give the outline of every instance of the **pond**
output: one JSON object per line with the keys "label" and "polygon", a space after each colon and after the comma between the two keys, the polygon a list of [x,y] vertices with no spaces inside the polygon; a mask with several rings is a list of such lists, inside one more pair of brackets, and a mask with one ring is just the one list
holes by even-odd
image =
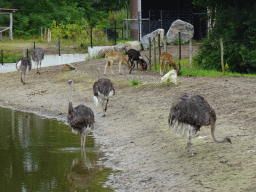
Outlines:
{"label": "pond", "polygon": [[55,119],[47,119],[31,113],[17,111],[15,110],[0,108],[0,185],[0,191],[78,191],[113,191],[110,189],[103,187],[103,183],[113,171],[103,166],[104,155],[95,144],[94,139],[92,135],[87,136],[85,150],[80,149],[80,135],[73,134],[69,126]]}

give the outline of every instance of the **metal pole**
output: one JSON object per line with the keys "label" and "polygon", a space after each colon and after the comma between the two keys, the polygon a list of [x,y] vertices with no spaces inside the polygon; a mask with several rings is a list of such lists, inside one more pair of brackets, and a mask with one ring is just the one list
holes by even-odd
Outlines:
{"label": "metal pole", "polygon": [[34,43],[34,51],[35,49],[35,41]]}
{"label": "metal pole", "polygon": [[1,50],[1,62],[3,66],[3,50]]}
{"label": "metal pole", "polygon": [[59,57],[60,55],[60,40],[59,42]]}
{"label": "metal pole", "polygon": [[179,68],[179,72],[180,70],[181,67],[180,67],[181,53],[181,37],[180,39],[181,35],[179,31],[179,62],[178,60]]}
{"label": "metal pole", "polygon": [[190,38],[189,43],[190,57],[190,67],[192,70],[192,61],[193,51],[192,42],[192,38]]}
{"label": "metal pole", "polygon": [[156,50],[155,41],[155,37],[153,37],[153,52],[154,62],[154,66],[156,70]]}
{"label": "metal pole", "polygon": [[148,38],[149,44],[149,69],[151,69],[151,37]]}

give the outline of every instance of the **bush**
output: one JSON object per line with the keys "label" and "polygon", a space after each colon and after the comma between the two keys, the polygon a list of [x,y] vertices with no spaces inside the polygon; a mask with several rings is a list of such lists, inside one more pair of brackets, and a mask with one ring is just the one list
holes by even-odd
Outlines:
{"label": "bush", "polygon": [[230,71],[234,72],[245,73],[249,73],[256,72],[256,38],[255,34],[256,30],[256,4],[250,9],[242,8],[238,11],[234,8],[230,8],[226,10],[222,10],[216,14],[216,21],[215,26],[211,33],[209,34],[209,38],[203,39],[202,44],[200,48],[199,54],[194,58],[194,64],[199,67],[205,69],[212,69],[221,70],[221,61],[220,44],[219,39],[222,38],[224,47],[224,62],[228,64]]}

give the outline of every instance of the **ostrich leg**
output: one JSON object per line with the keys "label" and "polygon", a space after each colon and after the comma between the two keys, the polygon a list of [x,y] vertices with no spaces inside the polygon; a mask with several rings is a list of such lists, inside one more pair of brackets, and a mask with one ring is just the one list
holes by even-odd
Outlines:
{"label": "ostrich leg", "polygon": [[188,152],[190,157],[196,156],[195,155],[192,150],[192,145],[191,141],[192,137],[190,136],[188,137],[187,148]]}
{"label": "ostrich leg", "polygon": [[109,100],[108,98],[105,106],[105,113],[107,110],[107,105]]}
{"label": "ostrich leg", "polygon": [[103,112],[103,116],[101,117],[105,117],[105,112],[104,105],[104,101],[103,99],[102,106]]}

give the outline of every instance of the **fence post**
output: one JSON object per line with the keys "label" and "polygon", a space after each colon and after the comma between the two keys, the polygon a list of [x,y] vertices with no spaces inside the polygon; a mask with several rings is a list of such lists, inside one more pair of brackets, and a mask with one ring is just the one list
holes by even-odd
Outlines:
{"label": "fence post", "polygon": [[167,37],[165,35],[164,40],[164,51],[167,52]]}
{"label": "fence post", "polygon": [[43,27],[41,27],[41,38],[43,41]]}
{"label": "fence post", "polygon": [[92,37],[92,26],[91,29],[91,48],[93,48]]}
{"label": "fence post", "polygon": [[50,46],[51,42],[51,32],[49,28],[48,29],[48,46]]}
{"label": "fence post", "polygon": [[128,18],[126,21],[126,38],[128,39],[129,38],[128,33]]}
{"label": "fence post", "polygon": [[46,39],[47,28],[45,28],[44,33],[44,39]]}
{"label": "fence post", "polygon": [[160,57],[161,53],[160,40],[160,34],[158,34],[158,48],[159,52],[158,50],[159,54],[158,62],[160,65]]}
{"label": "fence post", "polygon": [[178,59],[179,70],[180,72],[180,68],[182,67],[180,67],[181,53],[181,40],[180,36],[181,36],[179,31],[179,40],[178,38],[179,44],[179,61]]}
{"label": "fence post", "polygon": [[59,56],[61,56],[60,53],[60,40],[59,43]]}
{"label": "fence post", "polygon": [[225,71],[224,62],[224,53],[223,55],[224,51],[223,46],[223,42],[222,38],[220,38],[220,42],[221,52],[221,63],[223,75],[225,75]]}
{"label": "fence post", "polygon": [[113,45],[116,45],[116,19],[115,22],[115,44]]}
{"label": "fence post", "polygon": [[151,37],[148,38],[149,44],[149,69],[151,69]]}
{"label": "fence post", "polygon": [[1,62],[3,66],[3,50],[1,50]]}
{"label": "fence post", "polygon": [[155,41],[155,37],[153,37],[153,52],[154,66],[156,70],[156,48]]}
{"label": "fence post", "polygon": [[192,38],[190,38],[189,40],[189,44],[190,58],[189,56],[190,60],[190,67],[192,70],[192,61],[193,51],[192,42]]}
{"label": "fence post", "polygon": [[34,43],[34,51],[35,49],[35,41]]}

